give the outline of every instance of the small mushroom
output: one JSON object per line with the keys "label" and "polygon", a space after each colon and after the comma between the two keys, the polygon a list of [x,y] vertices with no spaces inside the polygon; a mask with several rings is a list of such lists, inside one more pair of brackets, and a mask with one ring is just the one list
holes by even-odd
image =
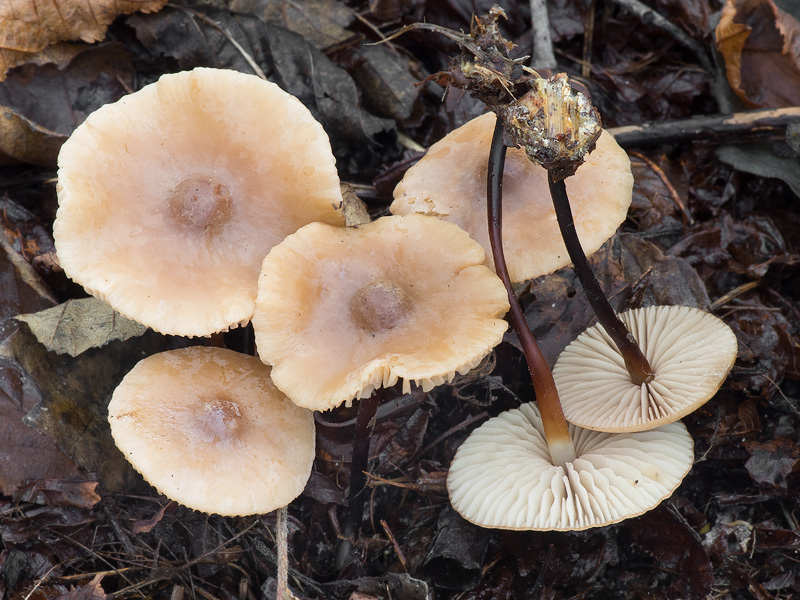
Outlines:
{"label": "small mushroom", "polygon": [[563,411],[567,420],[581,427],[598,431],[615,432],[641,431],[673,422],[694,411],[711,398],[722,384],[736,359],[738,347],[735,334],[722,320],[699,309],[683,306],[653,306],[623,312],[619,316],[641,347],[654,372],[652,381],[638,385],[632,382],[621,354],[603,326],[598,324],[581,333],[560,355],[553,369],[553,374],[562,402]]}
{"label": "small mushroom", "polygon": [[167,497],[195,510],[229,516],[267,513],[287,505],[302,492],[310,474],[315,452],[315,431],[312,413],[295,405],[272,384],[269,368],[256,358],[214,347],[192,347],[155,354],[142,360],[127,374],[115,391],[109,405],[109,420],[115,443],[134,467],[146,480]]}
{"label": "small mushroom", "polygon": [[325,130],[297,99],[258,77],[228,70],[202,68],[163,76],[158,81],[92,113],[64,144],[59,155],[58,210],[53,230],[59,259],[67,275],[124,315],[163,333],[203,337],[247,322],[252,315],[260,263],[270,248],[301,226],[314,221],[344,224],[338,208],[342,200],[335,162]]}
{"label": "small mushroom", "polygon": [[[491,253],[485,217],[486,213],[487,166],[495,116],[489,113],[470,121],[432,146],[424,157],[408,171],[396,188],[390,209],[393,214],[423,213],[436,216],[459,225],[483,246],[489,258]],[[507,153],[503,179],[504,245],[510,278],[515,282],[550,273],[569,264],[570,259],[560,233],[549,191],[547,171],[529,160],[524,149],[511,147]],[[574,212],[576,229],[587,253],[592,254],[613,234],[626,217],[632,197],[633,179],[627,155],[606,131],[598,139],[596,149],[587,156],[586,160],[566,182]],[[486,263],[492,265],[491,257]]]}
{"label": "small mushroom", "polygon": [[408,392],[412,381],[427,390],[475,367],[501,340],[508,324],[501,318],[509,306],[502,282],[484,265],[484,250],[459,227],[431,217],[411,215],[382,218],[356,228],[340,228],[318,223],[307,225],[273,248],[263,262],[253,323],[259,357],[273,366],[272,377],[275,384],[300,406],[323,411],[356,398],[368,397],[377,387],[394,385],[401,377]]}
{"label": "small mushroom", "polygon": [[673,493],[693,465],[693,441],[682,423],[674,423],[641,433],[615,434],[595,432],[569,425],[576,457],[562,466],[554,465],[550,458],[539,411],[532,402],[491,419],[475,430],[459,448],[451,465],[447,479],[447,487],[453,507],[467,520],[483,527],[516,530],[578,530],[608,525],[649,511]]}

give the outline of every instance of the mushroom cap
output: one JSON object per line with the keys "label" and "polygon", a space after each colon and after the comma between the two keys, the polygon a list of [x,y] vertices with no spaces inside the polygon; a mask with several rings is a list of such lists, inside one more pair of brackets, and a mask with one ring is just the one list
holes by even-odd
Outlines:
{"label": "mushroom cap", "polygon": [[[486,189],[488,157],[495,120],[494,113],[488,113],[470,121],[431,146],[426,155],[407,172],[394,191],[394,200],[390,208],[393,214],[423,213],[436,216],[459,225],[484,247],[487,257],[487,266],[493,265],[486,221]],[[561,237],[549,189],[546,170],[532,163],[522,148],[508,148],[503,185],[503,244],[510,277],[514,283],[549,273],[570,264],[570,259]],[[633,178],[627,153],[604,130],[594,150],[566,183],[577,232],[587,255],[593,253],[611,236],[625,219],[632,199]]]}
{"label": "mushroom cap", "polygon": [[58,210],[53,230],[59,259],[66,273],[91,294],[108,302],[115,310],[162,333],[191,336],[209,335],[248,321],[252,315],[260,263],[270,248],[302,225],[315,221],[344,224],[338,208],[342,200],[334,158],[324,129],[297,99],[258,77],[229,70],[202,68],[163,76],[158,81],[91,114],[62,147],[59,157]]}
{"label": "mushroom cap", "polygon": [[263,262],[253,323],[260,358],[273,366],[272,377],[275,384],[297,404],[315,410],[328,410],[348,401],[369,396],[376,387],[393,385],[403,377],[406,392],[413,380],[426,391],[472,369],[501,341],[508,324],[500,318],[509,308],[507,294],[499,278],[483,265],[484,251],[458,226],[421,215],[386,217],[356,228],[339,228],[317,223],[305,226],[272,249]]}
{"label": "mushroom cap", "polygon": [[570,433],[575,447],[576,459],[563,467],[553,465],[548,451],[539,410],[532,402],[491,419],[474,431],[458,449],[449,471],[447,485],[452,505],[464,518],[482,527],[518,530],[578,530],[608,525],[649,511],[674,492],[693,464],[693,442],[685,427],[678,422],[645,432],[622,434],[611,434],[586,430],[570,425]]}
{"label": "mushroom cap", "polygon": [[621,355],[603,327],[598,324],[581,333],[560,355],[553,369],[553,374],[561,399],[566,420],[588,429],[613,432],[641,431],[673,422],[694,411],[711,398],[722,384],[736,359],[738,348],[736,335],[722,320],[699,309],[685,306],[652,306],[626,311],[619,316],[638,343],[654,372],[654,381],[638,386],[632,382]]}
{"label": "mushroom cap", "polygon": [[228,516],[263,514],[287,505],[302,492],[310,474],[315,452],[315,427],[312,413],[295,405],[278,390],[270,380],[268,367],[256,358],[220,348],[192,347],[155,354],[142,360],[128,373],[113,394],[109,407],[109,421],[115,443],[138,472],[162,494],[192,509]]}

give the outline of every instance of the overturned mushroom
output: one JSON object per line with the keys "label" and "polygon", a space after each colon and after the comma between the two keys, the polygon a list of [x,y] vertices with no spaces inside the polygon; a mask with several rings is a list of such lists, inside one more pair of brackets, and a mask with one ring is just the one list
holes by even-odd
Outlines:
{"label": "overturned mushroom", "polygon": [[678,420],[698,408],[712,397],[722,384],[736,359],[738,348],[735,334],[722,320],[699,309],[683,306],[653,306],[620,313],[620,318],[642,349],[654,372],[652,381],[638,384],[632,382],[622,356],[602,325],[598,324],[581,333],[560,355],[552,369],[567,420],[586,429],[610,432],[642,431]]}
{"label": "overturned mushroom", "polygon": [[491,419],[475,430],[459,448],[449,470],[447,487],[453,507],[466,519],[482,527],[518,530],[577,530],[608,525],[649,511],[674,492],[693,464],[693,443],[685,427],[678,422],[645,432],[626,434],[601,433],[570,426],[570,433],[575,449],[575,458],[563,465],[554,465],[550,458],[539,411],[534,404],[529,403]]}
{"label": "overturned mushroom", "polygon": [[249,321],[252,313],[261,261],[271,247],[304,224],[315,221],[344,224],[338,208],[342,200],[334,159],[325,131],[298,100],[272,83],[236,71],[203,68],[163,76],[159,81],[91,114],[63,146],[59,158],[59,207],[53,231],[59,259],[67,275],[126,316],[164,333],[202,337]]}
{"label": "overturned mushroom", "polygon": [[259,356],[273,366],[272,377],[278,387],[300,406],[325,411],[351,399],[368,397],[377,387],[393,385],[402,377],[406,391],[413,381],[427,390],[473,368],[501,341],[508,324],[500,318],[509,308],[502,282],[485,266],[483,249],[458,227],[431,217],[411,215],[403,217],[386,217],[357,228],[339,228],[315,223],[304,227],[273,248],[264,260],[253,323]]}
{"label": "overturned mushroom", "polygon": [[310,474],[314,457],[315,431],[312,413],[295,405],[271,383],[268,367],[255,358],[219,348],[192,347],[153,355],[139,362],[125,377],[114,393],[109,406],[109,420],[115,443],[134,467],[146,480],[167,497],[196,510],[230,516],[266,513],[287,505],[302,492]]}

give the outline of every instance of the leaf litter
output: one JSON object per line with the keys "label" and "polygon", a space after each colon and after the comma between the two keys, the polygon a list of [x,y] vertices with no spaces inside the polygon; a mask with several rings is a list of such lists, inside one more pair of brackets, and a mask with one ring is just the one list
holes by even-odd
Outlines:
{"label": "leaf litter", "polygon": [[[13,316],[65,310],[81,295],[51,260],[54,160],[59,144],[91,110],[172,71],[206,65],[261,72],[301,98],[327,128],[344,179],[369,192],[368,207],[373,216],[387,211],[393,185],[420,154],[401,145],[402,136],[425,147],[480,111],[479,105],[452,89],[410,84],[446,67],[456,50],[452,42],[416,31],[385,46],[363,46],[421,19],[468,32],[473,11],[487,12],[490,1],[262,2],[258,0],[189,1],[151,13],[120,17],[111,23],[104,44],[1,49],[10,70],[0,89],[5,120],[0,132],[1,163],[32,166],[0,167],[4,198],[0,299],[0,536],[0,598],[271,597],[276,569],[273,516],[228,518],[198,514],[165,500],[143,484],[113,446],[104,421],[108,394],[140,356],[183,343],[150,334],[115,340],[116,317],[90,309],[91,319],[76,314],[77,330],[56,317],[43,337],[75,357],[50,352]],[[676,494],[652,513],[603,529],[568,534],[485,531],[459,519],[449,508],[443,479],[459,443],[484,419],[533,398],[523,362],[510,334],[483,369],[427,393],[391,394],[379,410],[372,446],[364,530],[341,573],[333,565],[349,474],[349,438],[356,413],[349,408],[318,416],[318,457],[307,490],[290,508],[290,582],[300,598],[459,598],[788,598],[800,594],[797,498],[800,445],[800,270],[798,187],[774,166],[751,175],[755,152],[741,145],[739,160],[718,161],[712,143],[702,139],[633,149],[634,204],[619,234],[590,259],[617,310],[657,302],[689,304],[711,310],[735,329],[740,357],[720,394],[685,422],[696,442],[696,466]],[[710,74],[693,51],[614,3],[593,10],[588,3],[566,0],[550,4],[560,65],[573,74],[583,72],[606,126],[668,120],[722,111],[711,83],[729,76],[738,59],[723,47],[721,71]],[[739,82],[730,93],[773,107],[800,85],[794,53],[774,38],[797,27],[796,15],[776,13],[770,1],[726,3],[738,11],[731,22],[751,27],[746,43],[770,36],[760,56],[742,46]],[[527,318],[549,360],[594,320],[572,271],[566,269],[520,287]],[[713,34],[714,14],[723,4],[655,0],[649,5],[702,44]],[[514,56],[532,54],[527,7],[523,3],[508,5],[504,33],[519,44]],[[783,136],[761,140],[771,154],[797,167]],[[758,79],[764,63],[782,67],[782,78]],[[32,41],[47,22],[32,23],[24,35]],[[47,40],[64,37],[53,28]]]}

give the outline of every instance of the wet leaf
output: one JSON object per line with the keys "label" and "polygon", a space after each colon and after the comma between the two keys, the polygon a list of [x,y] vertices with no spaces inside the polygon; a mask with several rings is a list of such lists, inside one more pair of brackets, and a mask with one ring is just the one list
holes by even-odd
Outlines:
{"label": "wet leaf", "polygon": [[0,82],[10,67],[35,59],[34,55],[55,42],[79,39],[89,43],[101,41],[105,35],[107,26],[120,14],[130,14],[137,11],[148,12],[159,10],[168,0],[14,0],[13,2],[0,4]]}
{"label": "wet leaf", "polygon": [[74,358],[47,351],[28,330],[20,329],[3,346],[3,355],[12,357],[22,365],[26,375],[36,384],[43,398],[25,417],[25,421],[50,437],[64,453],[89,472],[95,474],[103,490],[115,492],[141,487],[141,479],[133,470],[113,443],[107,421],[107,403],[110,395],[123,376],[142,357],[164,349],[164,338],[155,334],[150,334],[123,342],[117,341],[101,349],[93,348]]}
{"label": "wet leaf", "polygon": [[232,10],[243,13],[250,13],[260,16],[264,21],[273,22],[302,36],[320,50],[336,45],[355,37],[355,34],[347,29],[356,20],[353,11],[341,3],[334,0],[305,0],[301,3],[285,0],[233,0],[228,7]]}
{"label": "wet leaf", "polygon": [[624,522],[623,526],[635,543],[654,558],[662,568],[668,569],[676,574],[685,585],[673,590],[673,597],[690,597],[705,598],[710,592],[714,581],[713,568],[708,555],[698,535],[662,504],[642,517]]}
{"label": "wet leaf", "polygon": [[752,457],[744,465],[754,482],[782,488],[788,488],[788,481],[797,468],[800,457],[800,449],[789,437],[782,437],[763,443],[751,441],[744,444]]}
{"label": "wet leaf", "polygon": [[[71,460],[62,453],[49,438],[23,423],[23,417],[41,398],[38,389],[15,360],[0,356],[0,492],[10,495],[25,479],[70,478],[86,478]],[[14,311],[36,311],[52,306],[53,300],[48,289],[33,270],[29,263],[14,251],[4,233],[0,231],[0,343],[18,331],[19,325],[11,318]]]}
{"label": "wet leaf", "polygon": [[446,589],[463,590],[472,588],[481,578],[484,559],[491,536],[491,531],[473,526],[449,507],[440,514],[436,527],[436,535],[421,569],[425,576],[438,586]]}
{"label": "wet leaf", "polygon": [[795,42],[800,33],[800,23],[791,16],[778,8],[772,0],[727,0],[716,30],[716,44],[725,61],[728,80],[735,93],[751,108],[774,108],[800,105],[800,48]]}
{"label": "wet leaf", "polygon": [[58,480],[46,479],[27,483],[21,486],[15,491],[13,498],[15,502],[28,502],[48,506],[67,506],[81,508],[91,508],[102,498],[96,493],[97,481]]}
{"label": "wet leaf", "polygon": [[753,143],[742,145],[730,145],[720,146],[717,150],[717,156],[725,163],[737,170],[763,177],[780,179],[790,186],[794,193],[800,196],[800,163],[795,156],[780,155],[775,152],[775,146],[761,143]]}
{"label": "wet leaf", "polygon": [[323,125],[331,140],[336,158],[345,157],[349,159],[345,164],[338,164],[340,171],[359,170],[357,165],[370,164],[374,161],[374,154],[380,146],[379,139],[395,129],[393,122],[376,117],[362,108],[359,99],[359,93],[353,80],[347,72],[333,64],[326,56],[297,34],[268,23],[268,42],[275,68],[274,76],[283,89],[300,99],[303,103]]}
{"label": "wet leaf", "polygon": [[96,574],[90,583],[71,588],[69,592],[58,597],[57,600],[105,600],[107,597],[101,585],[104,574]]}
{"label": "wet leaf", "polygon": [[70,300],[58,306],[37,313],[20,315],[15,318],[26,323],[38,341],[48,349],[59,354],[68,354],[74,357],[91,348],[101,347],[112,341],[123,340],[143,335],[147,331],[147,327],[119,314],[103,301],[91,297],[82,299]]}
{"label": "wet leaf", "polygon": [[410,73],[410,59],[385,46],[363,46],[358,49],[355,60],[357,65],[352,72],[355,80],[359,86],[363,103],[366,108],[376,115],[402,121],[410,116],[419,91],[417,78]]}
{"label": "wet leaf", "polygon": [[7,162],[25,162],[54,167],[60,146],[87,115],[103,105],[117,100],[133,88],[133,68],[130,57],[120,44],[111,43],[83,49],[74,55],[63,68],[50,64],[39,67],[24,67],[11,72],[4,82],[0,83],[0,142],[0,160]]}

